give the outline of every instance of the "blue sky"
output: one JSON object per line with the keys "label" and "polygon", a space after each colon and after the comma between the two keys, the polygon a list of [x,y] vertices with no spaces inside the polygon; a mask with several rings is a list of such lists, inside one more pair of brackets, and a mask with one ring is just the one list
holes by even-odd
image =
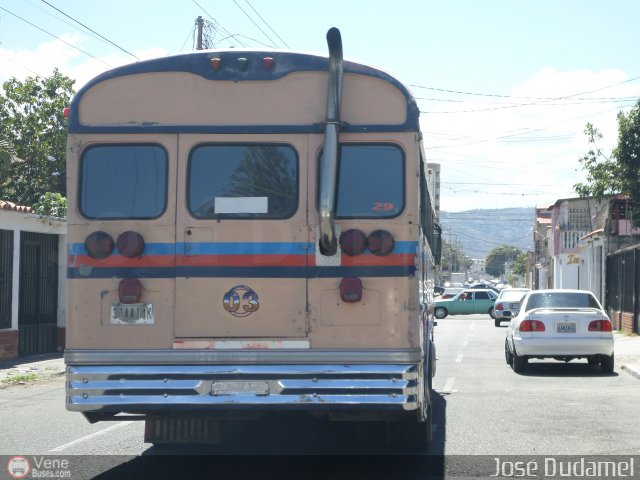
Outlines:
{"label": "blue sky", "polygon": [[[582,130],[589,121],[604,132],[602,147],[606,152],[616,143],[616,112],[629,109],[640,96],[640,66],[637,53],[640,4],[637,0],[481,0],[435,1],[325,0],[319,3],[295,0],[93,0],[0,0],[0,81],[36,75],[49,76],[55,67],[77,81],[76,88],[102,71],[131,61],[189,51],[193,49],[193,29],[197,15],[215,24],[214,46],[218,48],[265,45],[326,54],[326,32],[332,25],[341,29],[345,58],[379,66],[409,86],[418,100],[428,160],[442,165],[441,205],[446,211],[554,204],[557,199],[575,196],[571,186],[583,178],[578,160],[589,148]],[[100,35],[88,31],[75,21],[80,22]]]}

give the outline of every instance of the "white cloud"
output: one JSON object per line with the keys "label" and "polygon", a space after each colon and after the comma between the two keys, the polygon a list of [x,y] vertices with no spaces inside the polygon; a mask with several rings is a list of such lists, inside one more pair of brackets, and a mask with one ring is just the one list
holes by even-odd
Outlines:
{"label": "white cloud", "polygon": [[[10,50],[0,48],[0,83],[12,77],[22,81],[28,77],[37,75],[43,77],[49,77],[55,68],[65,75],[75,80],[75,89],[78,90],[91,79],[101,73],[112,68],[137,61],[134,57],[126,54],[111,54],[102,56],[98,55],[90,56],[82,52],[84,38],[77,34],[65,34],[60,37],[62,41],[56,39],[39,44],[35,50]],[[153,48],[132,53],[141,60],[165,56],[167,55],[167,51],[161,48]]]}
{"label": "white cloud", "polygon": [[[604,135],[602,145],[604,151],[610,151],[617,139],[616,113],[624,105],[633,104],[640,94],[640,87],[632,82],[623,83],[627,78],[624,72],[615,69],[599,72],[581,71],[561,72],[546,67],[511,90],[508,98],[494,97],[464,97],[465,102],[437,104],[423,119],[426,131],[435,131],[443,136],[437,138],[426,136],[425,146],[429,161],[441,163],[442,180],[441,201],[443,211],[456,211],[474,208],[503,208],[507,206],[529,206],[552,203],[559,198],[575,196],[571,186],[582,179],[582,170],[578,160],[589,148],[583,132],[587,122],[594,124]],[[614,99],[630,97],[628,101],[622,102]],[[461,113],[436,113],[456,111]]]}

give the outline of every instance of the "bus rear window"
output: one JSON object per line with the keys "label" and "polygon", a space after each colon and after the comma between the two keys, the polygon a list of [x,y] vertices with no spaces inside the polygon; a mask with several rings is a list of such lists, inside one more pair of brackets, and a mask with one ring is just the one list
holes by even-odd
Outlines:
{"label": "bus rear window", "polygon": [[298,208],[298,162],[295,150],[291,146],[271,144],[216,145],[204,144],[197,147],[191,152],[188,175],[188,206],[191,213],[197,218],[262,218],[279,219],[291,217]]}
{"label": "bus rear window", "polygon": [[85,217],[97,219],[120,219],[124,218],[141,219],[148,219],[160,216],[166,208],[166,195],[168,160],[166,151],[160,145],[128,144],[92,146],[83,153],[81,163],[80,210]]}
{"label": "bus rear window", "polygon": [[399,215],[404,208],[404,158],[402,150],[395,145],[383,144],[345,144],[340,146],[337,201],[336,206],[336,218],[390,218]]}

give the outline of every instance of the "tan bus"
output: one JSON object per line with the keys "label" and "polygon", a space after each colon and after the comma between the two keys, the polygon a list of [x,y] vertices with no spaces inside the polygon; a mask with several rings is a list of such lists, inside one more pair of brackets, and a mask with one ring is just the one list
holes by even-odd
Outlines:
{"label": "tan bus", "polygon": [[228,416],[253,418],[296,411],[333,419],[384,422],[397,433],[398,442],[424,448],[431,439],[431,379],[435,372],[432,271],[438,261],[440,236],[430,199],[416,103],[407,89],[392,76],[366,65],[343,61],[339,30],[328,31],[329,57],[284,51],[230,50],[202,51],[136,63],[108,71],[85,85],[74,99],[69,112],[68,163],[68,317],[65,359],[67,366],[66,409],[83,413],[89,421],[144,419],[147,442],[207,441],[205,430],[220,432]]}

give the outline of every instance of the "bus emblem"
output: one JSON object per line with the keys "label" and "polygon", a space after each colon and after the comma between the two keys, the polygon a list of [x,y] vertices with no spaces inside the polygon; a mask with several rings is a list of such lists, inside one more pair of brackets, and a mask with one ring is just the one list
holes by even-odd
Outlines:
{"label": "bus emblem", "polygon": [[237,285],[226,293],[223,298],[223,306],[225,310],[235,317],[245,317],[253,313],[259,309],[259,302],[258,295],[249,287],[242,285]]}

